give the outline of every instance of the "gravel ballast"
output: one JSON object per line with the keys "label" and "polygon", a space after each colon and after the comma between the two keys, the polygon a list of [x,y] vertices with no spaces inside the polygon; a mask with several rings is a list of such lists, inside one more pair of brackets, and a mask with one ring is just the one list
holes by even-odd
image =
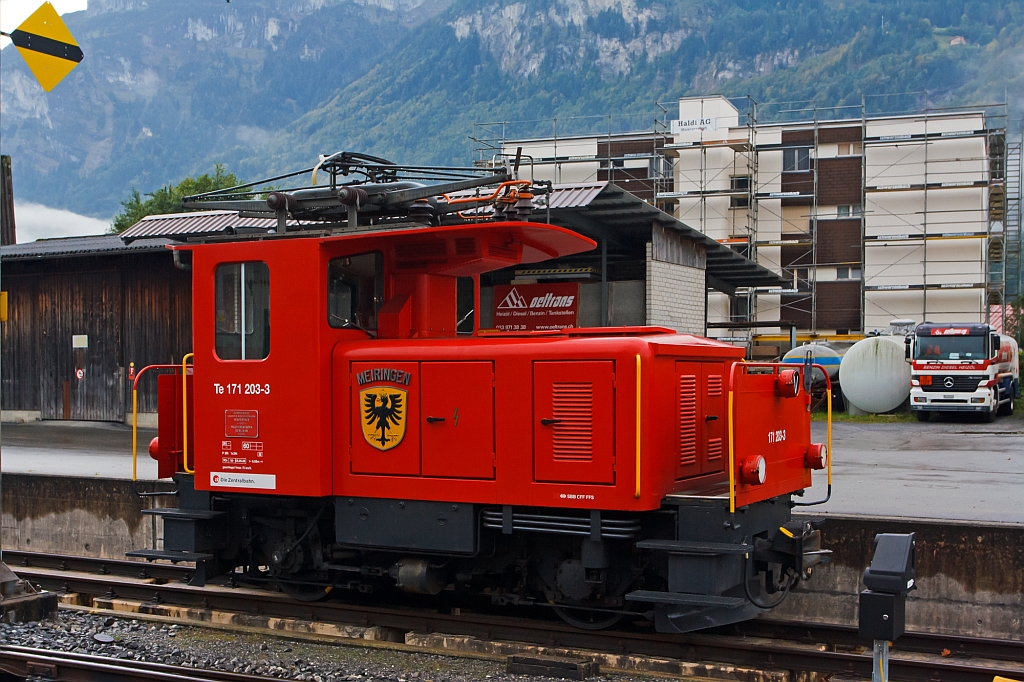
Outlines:
{"label": "gravel ballast", "polygon": [[[471,680],[550,680],[506,674],[502,662],[405,652],[379,648],[369,648],[294,641],[268,636],[125,619],[61,610],[55,620],[25,624],[0,624],[0,644],[88,654],[199,669],[213,669],[288,679],[321,682],[355,681],[364,682],[461,682]],[[607,675],[594,680],[611,680]],[[614,676],[624,682],[629,678]]]}

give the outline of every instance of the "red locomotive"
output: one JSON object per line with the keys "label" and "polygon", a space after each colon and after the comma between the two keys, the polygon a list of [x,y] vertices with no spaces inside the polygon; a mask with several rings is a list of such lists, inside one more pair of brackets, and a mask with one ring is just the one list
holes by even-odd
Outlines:
{"label": "red locomotive", "polygon": [[[188,199],[186,207],[220,207],[277,216],[277,229],[181,242],[175,259],[192,267],[194,356],[186,371],[159,377],[159,436],[149,447],[162,475],[176,477],[180,508],[151,510],[165,519],[165,550],[132,552],[137,557],[196,562],[195,583],[242,566],[251,579],[272,581],[297,598],[315,599],[340,590],[486,594],[495,603],[548,605],[580,627],[605,627],[627,613],[653,610],[659,630],[682,632],[746,619],[775,604],[826,555],[816,529],[791,520],[791,499],[811,484],[811,470],[825,467],[826,447],[810,443],[808,367],[743,364],[740,348],[658,327],[583,328],[546,332],[457,331],[457,278],[472,277],[479,311],[479,274],[590,250],[596,243],[567,229],[528,220],[536,191],[505,170],[401,168],[381,159],[344,153],[323,159],[312,172],[330,175],[329,186],[267,192],[254,184]],[[453,199],[449,193],[498,185],[492,195]]]}

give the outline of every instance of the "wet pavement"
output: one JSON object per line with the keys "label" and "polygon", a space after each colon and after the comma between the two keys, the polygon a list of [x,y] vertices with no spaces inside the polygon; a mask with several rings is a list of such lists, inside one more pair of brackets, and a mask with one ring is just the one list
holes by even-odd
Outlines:
{"label": "wet pavement", "polygon": [[[833,495],[827,504],[805,509],[838,514],[854,514],[1013,523],[1024,523],[1024,416],[1019,411],[1015,416],[999,418],[994,424],[980,423],[967,416],[946,416],[942,422],[877,424],[837,423],[833,425]],[[803,497],[805,501],[824,499],[826,492],[826,475],[816,471],[814,487]],[[824,442],[826,429],[824,423],[814,422],[813,427],[814,440]]]}
{"label": "wet pavement", "polygon": [[[861,423],[835,423],[833,430],[834,474],[832,499],[824,505],[805,508],[812,512],[962,520],[1024,524],[1024,411],[1012,417],[1001,418],[993,424],[975,422],[968,417],[948,418],[942,422],[873,424]],[[39,422],[2,425],[2,470],[8,472],[91,477],[131,478],[131,428],[117,424],[99,423]],[[139,429],[139,479],[155,479],[157,463],[148,457],[147,446],[156,431]],[[822,500],[827,492],[825,472],[815,472],[815,484],[802,499],[806,501]],[[814,440],[825,441],[825,423],[813,423]]]}
{"label": "wet pavement", "polygon": [[[132,428],[118,423],[91,422],[43,421],[17,424],[4,423],[0,429],[2,468],[3,472],[84,477],[131,478],[132,472],[131,456]],[[138,429],[138,479],[156,479],[157,463],[148,456],[148,444],[156,434],[155,429]]]}

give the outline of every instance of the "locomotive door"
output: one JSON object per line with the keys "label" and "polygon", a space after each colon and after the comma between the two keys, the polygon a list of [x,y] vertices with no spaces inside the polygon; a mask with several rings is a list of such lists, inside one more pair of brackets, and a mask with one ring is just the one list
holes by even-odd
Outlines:
{"label": "locomotive door", "polygon": [[544,361],[534,363],[534,420],[534,476],[537,481],[583,483],[614,483],[614,366],[612,361]]}
{"label": "locomotive door", "polygon": [[723,455],[726,447],[727,403],[724,369],[724,363],[701,363],[702,386],[704,391],[703,401],[704,429],[703,440],[705,447],[704,457],[701,470],[702,474],[715,473],[724,470]]}
{"label": "locomotive door", "polygon": [[422,362],[421,367],[421,397],[422,475],[451,478],[494,479],[494,448],[493,367],[491,361],[481,362]]}
{"label": "locomotive door", "polygon": [[723,363],[676,362],[676,402],[678,450],[676,478],[680,479],[717,472],[723,469],[723,454],[727,446],[725,430],[727,422],[724,368]]}

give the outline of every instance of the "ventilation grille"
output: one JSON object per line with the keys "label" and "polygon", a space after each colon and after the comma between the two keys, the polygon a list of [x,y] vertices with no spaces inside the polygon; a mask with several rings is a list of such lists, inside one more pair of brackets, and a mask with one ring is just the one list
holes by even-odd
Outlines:
{"label": "ventilation grille", "polygon": [[401,243],[395,246],[395,254],[398,259],[428,259],[439,258],[444,259],[447,255],[447,245],[445,241],[436,240],[407,243]]}
{"label": "ventilation grille", "polygon": [[722,395],[722,375],[708,375],[708,390],[707,395],[710,397],[718,397]]}
{"label": "ventilation grille", "polygon": [[708,440],[708,460],[711,461],[721,459],[722,455],[722,438],[712,438]]}
{"label": "ventilation grille", "polygon": [[696,394],[697,380],[695,375],[679,375],[679,465],[684,466],[694,465],[697,461],[696,404]]}
{"label": "ventilation grille", "polygon": [[944,376],[934,375],[932,378],[932,384],[922,386],[923,392],[944,392],[967,391],[975,391],[978,387],[979,382],[985,379],[985,375],[960,375]]}
{"label": "ventilation grille", "polygon": [[552,386],[552,417],[560,421],[553,425],[553,460],[558,461],[590,461],[593,457],[593,385],[589,382],[554,382]]}

